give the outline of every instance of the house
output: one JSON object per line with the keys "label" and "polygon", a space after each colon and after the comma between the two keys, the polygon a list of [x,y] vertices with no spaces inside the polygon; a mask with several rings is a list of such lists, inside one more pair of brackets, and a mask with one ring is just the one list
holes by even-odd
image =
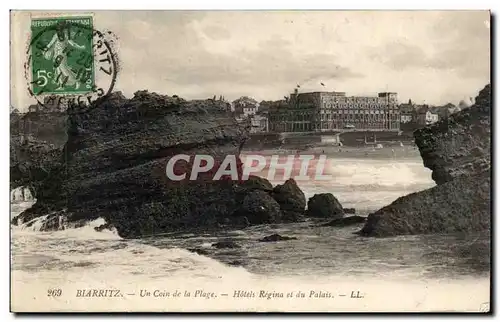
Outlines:
{"label": "house", "polygon": [[234,111],[238,118],[239,117],[246,118],[257,113],[259,104],[255,99],[245,96],[243,96],[236,100],[232,103]]}
{"label": "house", "polygon": [[439,120],[439,116],[437,112],[427,105],[424,105],[417,109],[417,124],[420,126],[424,126],[429,125],[435,123]]}
{"label": "house", "polygon": [[247,116],[255,115],[257,113],[258,107],[257,105],[251,105],[249,106],[244,106],[243,109],[243,113],[244,117],[249,117]]}
{"label": "house", "polygon": [[415,104],[412,103],[411,99],[406,103],[400,104],[399,111],[400,109],[400,123],[403,124],[407,124],[412,122],[415,121],[416,115],[416,108]]}

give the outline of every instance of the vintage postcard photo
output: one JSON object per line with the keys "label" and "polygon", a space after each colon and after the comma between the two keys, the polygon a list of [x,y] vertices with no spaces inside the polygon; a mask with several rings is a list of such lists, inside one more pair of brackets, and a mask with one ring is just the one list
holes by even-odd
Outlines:
{"label": "vintage postcard photo", "polygon": [[490,312],[491,254],[491,116],[490,11],[280,11],[12,11],[10,15],[10,244],[11,312]]}

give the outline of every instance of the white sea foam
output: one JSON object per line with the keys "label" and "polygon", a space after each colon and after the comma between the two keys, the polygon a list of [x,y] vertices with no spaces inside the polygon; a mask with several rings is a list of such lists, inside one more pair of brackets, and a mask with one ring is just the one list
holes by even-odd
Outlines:
{"label": "white sea foam", "polygon": [[[374,210],[389,204],[401,196],[433,187],[435,184],[431,177],[432,172],[424,167],[421,160],[414,159],[396,160],[390,159],[370,160],[353,158],[349,159],[334,158],[329,160],[325,169],[325,173],[330,174],[332,179],[327,181],[315,180],[300,181],[298,184],[305,194],[307,199],[318,193],[330,192],[346,207],[354,207],[365,210]],[[275,180],[271,180],[272,185],[281,184],[287,179],[277,175]],[[255,175],[267,177],[267,171],[263,171]]]}
{"label": "white sea foam", "polygon": [[33,201],[35,200],[32,194],[30,189],[26,187],[17,187],[11,191],[10,199],[11,201],[16,203],[21,202]]}
{"label": "white sea foam", "polygon": [[[144,244],[138,240],[107,239],[91,228],[101,222],[86,227],[58,232],[46,233],[18,230],[12,235],[15,243],[12,278],[12,306],[14,310],[42,311],[46,310],[97,311],[215,311],[238,310],[261,311],[351,311],[430,311],[463,310],[478,311],[489,298],[489,282],[488,278],[432,279],[418,279],[382,272],[373,272],[373,277],[358,277],[342,272],[332,275],[318,275],[313,272],[309,275],[289,277],[283,272],[284,276],[268,276],[252,274],[243,268],[229,266],[210,258],[177,248],[160,248]],[[183,296],[187,290],[193,296],[197,290],[217,294],[216,299],[194,298],[171,298],[139,297],[141,290],[169,292],[179,291]],[[124,298],[76,298],[77,289],[107,289],[119,289],[124,294]],[[260,291],[282,293],[285,298],[268,299],[259,297]],[[336,294],[334,299],[310,298],[311,291]],[[255,292],[255,298],[233,298],[234,293],[240,291]],[[64,295],[60,298],[47,297],[47,291],[54,288],[62,289]],[[306,298],[286,298],[288,292],[296,293],[302,291]],[[351,299],[350,295],[359,291],[364,299]],[[23,270],[15,269],[17,263],[23,265]],[[21,294],[33,295],[27,297]]]}
{"label": "white sea foam", "polygon": [[[83,311],[312,311],[479,311],[489,299],[489,281],[487,277],[460,277],[456,279],[425,278],[410,272],[421,268],[374,270],[375,258],[367,258],[366,270],[371,276],[351,274],[348,270],[325,275],[311,266],[311,274],[288,276],[286,270],[277,275],[256,275],[241,267],[228,266],[216,260],[178,248],[161,248],[146,244],[140,240],[123,240],[115,232],[107,230],[98,233],[94,228],[104,223],[103,219],[92,221],[83,227],[53,232],[39,232],[40,219],[30,228],[25,225],[12,226],[12,309],[30,311],[58,310]],[[331,182],[299,184],[309,198],[313,193],[330,192],[337,196],[344,206],[373,207],[381,206],[400,196],[433,185],[429,171],[416,161],[393,162],[389,161],[338,159],[329,170],[335,176]],[[217,299],[192,298],[169,298],[139,297],[140,290],[153,290],[191,292],[192,296],[197,289],[217,293]],[[75,296],[77,289],[117,288],[124,294],[124,298],[79,298]],[[335,299],[309,298],[310,290],[335,293]],[[285,298],[258,298],[261,290],[269,292],[282,292]],[[233,298],[234,291],[255,291],[256,298]],[[60,288],[64,293],[60,298],[47,297],[47,289]],[[286,292],[305,292],[305,298],[286,298]],[[364,294],[364,299],[350,299],[352,291]],[[19,213],[24,208],[18,205],[12,209],[13,215]],[[201,247],[210,248],[210,242],[203,241]],[[318,230],[318,238],[323,238]]]}

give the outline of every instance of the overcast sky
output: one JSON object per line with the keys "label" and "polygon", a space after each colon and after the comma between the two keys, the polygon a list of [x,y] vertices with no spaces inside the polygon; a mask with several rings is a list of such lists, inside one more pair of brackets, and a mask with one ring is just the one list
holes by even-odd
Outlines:
{"label": "overcast sky", "polygon": [[[345,91],[349,95],[375,94],[380,91],[398,92],[400,102],[411,99],[419,103],[442,104],[476,96],[478,91],[490,81],[490,35],[489,12],[438,11],[366,11],[346,11],[230,12],[102,11],[94,13],[95,29],[109,29],[118,36],[118,54],[121,67],[115,88],[130,97],[136,90],[146,89],[169,95],[176,94],[185,98],[203,98],[222,95],[231,100],[243,95],[251,96],[259,100],[275,100],[289,94],[298,83],[303,91],[314,90]],[[31,102],[27,94],[23,66],[29,26],[29,16],[25,13],[13,17],[12,68],[12,104],[22,110]]]}

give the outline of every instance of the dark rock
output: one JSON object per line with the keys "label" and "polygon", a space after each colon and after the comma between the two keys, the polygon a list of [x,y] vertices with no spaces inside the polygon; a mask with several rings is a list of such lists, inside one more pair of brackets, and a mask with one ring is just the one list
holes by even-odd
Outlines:
{"label": "dark rock", "polygon": [[335,217],[340,218],[344,216],[344,212],[342,206],[338,200],[330,193],[324,193],[320,194],[316,194],[309,199],[308,203],[307,216],[312,217],[331,218]]}
{"label": "dark rock", "polygon": [[299,220],[303,217],[306,204],[306,199],[304,194],[297,184],[294,179],[288,179],[285,183],[281,185],[277,185],[273,190],[271,195],[278,203],[283,213],[283,220],[289,222],[294,222]]}
{"label": "dark rock", "polygon": [[346,217],[335,219],[327,223],[322,225],[323,226],[327,226],[342,227],[350,225],[353,225],[365,222],[366,221],[366,217],[358,216],[348,216],[350,217]]}
{"label": "dark rock", "polygon": [[486,231],[491,230],[491,215],[490,174],[491,162],[490,150],[491,134],[490,124],[491,94],[490,85],[487,85],[476,98],[474,105],[421,130],[415,131],[414,136],[425,165],[433,171],[432,177],[438,185],[429,189],[399,198],[391,204],[369,215],[366,224],[359,233],[365,236],[390,236],[406,234],[451,233],[459,232]]}
{"label": "dark rock", "polygon": [[273,242],[280,241],[293,240],[297,240],[297,238],[296,237],[292,237],[282,236],[278,234],[272,234],[274,235],[267,236],[259,240],[259,242]]}
{"label": "dark rock", "polygon": [[187,250],[191,252],[196,253],[200,255],[208,255],[210,253],[207,249],[199,248],[188,248]]}
{"label": "dark rock", "polygon": [[[29,188],[35,198],[39,198],[37,212],[49,213],[61,209],[62,200],[49,197],[58,195],[61,187],[60,182],[54,179],[53,173],[60,171],[64,160],[63,151],[67,138],[67,114],[62,112],[41,111],[22,114],[11,114],[10,123],[10,186],[11,190],[21,186]],[[35,218],[32,213],[31,218]]]}
{"label": "dark rock", "polygon": [[228,265],[235,266],[242,266],[246,263],[244,261],[240,260],[236,260],[229,262]]}
{"label": "dark rock", "polygon": [[273,186],[272,185],[267,179],[260,177],[252,175],[250,175],[247,180],[244,180],[240,185],[240,187],[245,189],[252,190],[258,190],[269,191],[269,192],[273,190]]}
{"label": "dark rock", "polygon": [[211,246],[214,247],[218,249],[231,248],[241,248],[241,246],[237,244],[233,241],[220,241],[216,243],[211,244],[213,245]]}
{"label": "dark rock", "polygon": [[247,194],[243,200],[242,205],[235,216],[246,218],[249,224],[263,224],[280,222],[282,218],[282,213],[279,205],[267,192],[256,190]]}
{"label": "dark rock", "polygon": [[458,232],[481,231],[489,230],[491,217],[490,198],[490,174],[484,174],[480,176],[458,178],[450,182],[436,186],[430,189],[412,194],[399,198],[391,204],[369,215],[366,224],[359,233],[365,236],[389,236],[409,234],[447,233]]}
{"label": "dark rock", "polygon": [[[12,223],[26,222],[34,218],[67,208],[66,222],[90,221],[101,217],[116,228],[122,238],[135,238],[192,228],[209,227],[215,228],[239,208],[237,182],[225,177],[221,180],[212,180],[214,174],[227,155],[234,156],[238,168],[237,173],[241,176],[241,162],[239,153],[248,133],[238,125],[235,119],[220,111],[213,101],[191,101],[140,91],[131,100],[119,95],[112,95],[97,101],[89,107],[73,106],[64,113],[63,131],[56,136],[66,144],[42,153],[33,153],[22,158],[22,149],[16,147],[10,154],[15,162],[14,172],[15,185],[30,186],[30,174],[35,174],[34,169],[41,172],[34,179],[40,189],[35,189],[37,203],[30,209],[20,214]],[[213,171],[200,175],[197,180],[189,180],[192,168],[192,162],[196,154],[212,155],[217,165]],[[190,156],[190,162],[177,162],[174,171],[179,174],[186,170],[186,180],[174,181],[166,176],[166,165],[173,155],[184,154]],[[43,226],[51,229],[57,226],[53,218],[53,223]],[[40,159],[40,155],[49,155]]]}
{"label": "dark rock", "polygon": [[40,229],[42,231],[51,231],[64,230],[65,227],[64,224],[65,217],[61,215],[57,214],[52,214],[47,217],[47,218],[43,223]]}
{"label": "dark rock", "polygon": [[104,230],[112,230],[114,228],[110,223],[106,223],[104,224],[103,224],[97,227],[94,227],[94,229],[98,232],[100,232]]}
{"label": "dark rock", "polygon": [[355,214],[356,212],[355,208],[343,208],[344,213],[347,214]]}

